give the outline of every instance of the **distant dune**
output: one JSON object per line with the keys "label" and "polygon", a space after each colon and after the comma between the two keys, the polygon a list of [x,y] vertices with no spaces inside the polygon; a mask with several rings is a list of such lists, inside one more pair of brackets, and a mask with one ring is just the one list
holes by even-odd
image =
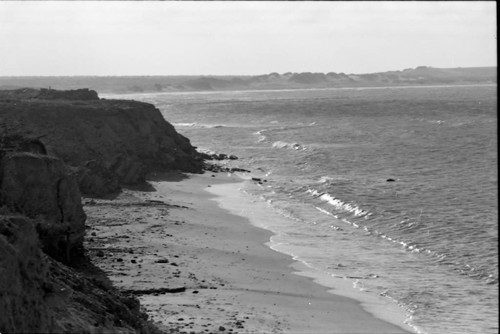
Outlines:
{"label": "distant dune", "polygon": [[445,68],[436,68],[423,66],[412,69],[363,74],[327,73],[315,73],[309,72],[295,73],[289,72],[281,74],[275,72],[268,74],[252,76],[102,76],[22,77],[0,77],[0,89],[8,89],[29,87],[63,89],[89,88],[104,93],[129,93],[152,92],[185,91],[202,91],[262,89],[285,89],[376,86],[462,84],[484,84],[497,82],[497,67]]}

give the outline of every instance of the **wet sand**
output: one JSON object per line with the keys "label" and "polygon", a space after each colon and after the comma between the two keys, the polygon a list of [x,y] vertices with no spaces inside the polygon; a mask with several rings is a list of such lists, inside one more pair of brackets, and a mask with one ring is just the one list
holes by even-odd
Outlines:
{"label": "wet sand", "polygon": [[410,333],[410,331],[376,318],[364,310],[356,300],[329,293],[326,287],[313,283],[312,279],[294,274],[294,263],[290,256],[274,251],[265,245],[271,236],[269,231],[256,227],[245,216],[252,212],[236,214],[224,209],[224,198],[209,192],[210,188],[227,189],[223,184],[241,182],[240,178],[222,173],[184,176],[172,173],[159,176],[151,184],[151,189],[126,190],[115,200],[85,200],[85,210],[88,216],[88,225],[86,246],[93,261],[106,272],[116,286],[138,296],[143,307],[154,321],[167,332],[176,333]]}

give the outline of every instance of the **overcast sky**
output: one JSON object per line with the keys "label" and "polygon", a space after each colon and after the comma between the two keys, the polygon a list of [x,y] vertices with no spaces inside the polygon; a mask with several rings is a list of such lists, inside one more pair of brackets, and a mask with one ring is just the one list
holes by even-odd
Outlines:
{"label": "overcast sky", "polygon": [[422,65],[437,67],[459,67],[496,66],[496,2],[490,2],[264,2],[100,2],[57,2],[8,2],[0,1],[0,75],[188,75],[261,74],[273,72],[329,72],[364,73],[411,68]]}

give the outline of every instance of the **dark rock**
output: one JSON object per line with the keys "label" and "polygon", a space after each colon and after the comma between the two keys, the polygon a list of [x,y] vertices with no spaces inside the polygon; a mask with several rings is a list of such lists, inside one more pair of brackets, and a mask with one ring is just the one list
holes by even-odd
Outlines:
{"label": "dark rock", "polygon": [[169,263],[169,260],[167,259],[161,259],[154,262],[158,263]]}
{"label": "dark rock", "polygon": [[252,177],[252,181],[261,182],[262,180],[260,178],[256,178]]}
{"label": "dark rock", "polygon": [[55,288],[50,285],[45,285],[45,281],[48,271],[48,267],[38,246],[39,241],[35,227],[35,222],[25,217],[15,216],[0,216],[0,263],[1,267],[0,292],[0,331],[5,332],[49,332],[55,330],[55,324],[44,304],[44,295]]}
{"label": "dark rock", "polygon": [[68,93],[48,89],[35,99],[0,100],[0,118],[10,121],[0,124],[2,132],[16,133],[27,136],[27,134],[43,143],[48,154],[56,156],[75,168],[75,173],[83,193],[93,195],[119,190],[117,184],[132,184],[144,181],[147,173],[176,170],[198,173],[202,171],[203,159],[186,138],[175,131],[174,127],[164,119],[159,110],[150,104],[135,101],[117,100],[101,100],[93,98],[85,92]]}
{"label": "dark rock", "polygon": [[[163,142],[156,137],[153,144],[172,144],[158,149],[173,158],[175,164],[163,165],[161,161],[156,165],[148,164],[147,160],[161,158],[163,153],[153,156],[140,156],[152,143],[148,142],[140,144],[135,151],[121,147],[117,139],[121,130],[117,130],[102,141],[98,140],[99,132],[91,134],[91,128],[104,126],[105,134],[111,127],[124,125],[112,119],[127,114],[126,105],[114,110],[115,115],[96,115],[91,112],[103,107],[94,97],[92,92],[71,92],[67,95],[47,91],[44,96],[32,95],[29,101],[4,102],[0,91],[0,119],[7,121],[0,124],[0,194],[0,332],[55,332],[59,333],[94,332],[97,325],[97,332],[144,333],[160,333],[155,327],[145,322],[147,315],[140,312],[139,303],[135,297],[125,296],[96,276],[97,268],[90,269],[91,264],[82,265],[86,258],[81,257],[86,218],[81,205],[81,197],[75,177],[79,167],[88,168],[88,157],[96,158],[100,166],[112,172],[120,182],[135,182],[143,172],[137,166],[148,168],[167,168],[184,164],[181,155],[185,155],[187,164],[191,167],[202,166],[197,154],[190,156],[189,142],[181,138],[179,143],[170,137]],[[77,166],[70,171],[60,159],[46,155],[47,151],[56,155]],[[5,129],[14,126],[20,135],[6,136]],[[44,140],[22,138],[25,133],[33,133]],[[53,259],[81,267],[78,272]],[[184,287],[159,290],[165,292],[184,292]],[[167,151],[179,149],[183,146],[187,151],[180,155]],[[88,114],[79,109],[74,106],[87,106]],[[104,257],[104,250],[98,250],[95,256]],[[32,91],[22,91],[25,100]],[[93,103],[100,106],[92,111]],[[132,120],[128,126],[136,126]],[[93,173],[91,165],[87,173]],[[108,143],[109,136],[115,137]],[[124,261],[118,257],[117,262]]]}
{"label": "dark rock", "polygon": [[145,321],[148,316],[141,312],[138,300],[134,297],[124,295],[105,282],[78,272],[54,260],[40,251],[35,221],[25,217],[0,215],[0,268],[1,272],[0,287],[0,328],[2,332],[11,333],[89,333],[95,324],[99,324],[99,332],[114,333],[159,333],[161,332]]}
{"label": "dark rock", "polygon": [[156,294],[173,293],[179,293],[184,292],[186,291],[186,287],[182,286],[178,286],[180,287],[166,288],[155,288],[139,290],[124,290],[125,293],[127,293],[135,295],[152,295]]}
{"label": "dark rock", "polygon": [[231,168],[230,167],[229,172],[241,172],[250,173],[251,171],[245,169],[239,168]]}
{"label": "dark rock", "polygon": [[102,197],[109,194],[114,194],[120,192],[121,188],[118,176],[109,169],[104,166],[102,162],[96,160],[92,160],[84,163],[83,165],[73,169],[73,173],[77,179],[81,192],[87,195],[92,196]]}
{"label": "dark rock", "polygon": [[75,179],[69,174],[62,161],[56,158],[28,153],[8,153],[0,161],[0,204],[5,206],[14,212],[19,212],[30,218],[36,218],[37,224],[36,228],[38,232],[44,251],[54,258],[64,262],[69,262],[71,256],[79,256],[82,252],[86,216],[82,208],[80,192]]}
{"label": "dark rock", "polygon": [[93,90],[85,89],[68,90],[64,91],[57,90],[51,89],[44,89],[42,88],[39,93],[36,97],[36,99],[47,100],[85,100],[83,101],[99,100],[97,92]]}
{"label": "dark rock", "polygon": [[167,204],[163,201],[157,200],[146,200],[146,202],[154,204]]}
{"label": "dark rock", "polygon": [[20,135],[21,134],[2,134],[0,137],[0,158],[8,152],[28,152],[38,154],[46,155],[47,151],[44,144],[40,140],[36,138],[32,138]]}
{"label": "dark rock", "polygon": [[385,181],[389,182],[394,182],[397,180],[390,178]]}
{"label": "dark rock", "polygon": [[219,160],[217,161],[224,160],[237,160],[238,158],[237,156],[233,155],[229,155],[221,153],[219,154],[215,153],[211,154],[205,153],[200,153],[201,157],[206,160]]}

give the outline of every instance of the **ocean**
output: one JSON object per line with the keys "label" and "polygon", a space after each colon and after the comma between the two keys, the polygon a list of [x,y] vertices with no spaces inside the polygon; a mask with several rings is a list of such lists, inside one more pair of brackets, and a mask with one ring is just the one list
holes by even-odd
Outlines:
{"label": "ocean", "polygon": [[180,92],[126,95],[126,97],[155,104],[166,118],[199,149],[237,155],[239,160],[227,162],[228,166],[250,169],[254,176],[265,180],[261,184],[248,182],[243,191],[268,205],[285,217],[287,223],[269,227],[275,235],[270,244],[274,249],[287,253],[322,274],[349,282],[354,290],[394,304],[407,315],[406,324],[419,333],[485,334],[498,332],[498,220],[497,85],[459,86],[355,88],[254,91]]}

